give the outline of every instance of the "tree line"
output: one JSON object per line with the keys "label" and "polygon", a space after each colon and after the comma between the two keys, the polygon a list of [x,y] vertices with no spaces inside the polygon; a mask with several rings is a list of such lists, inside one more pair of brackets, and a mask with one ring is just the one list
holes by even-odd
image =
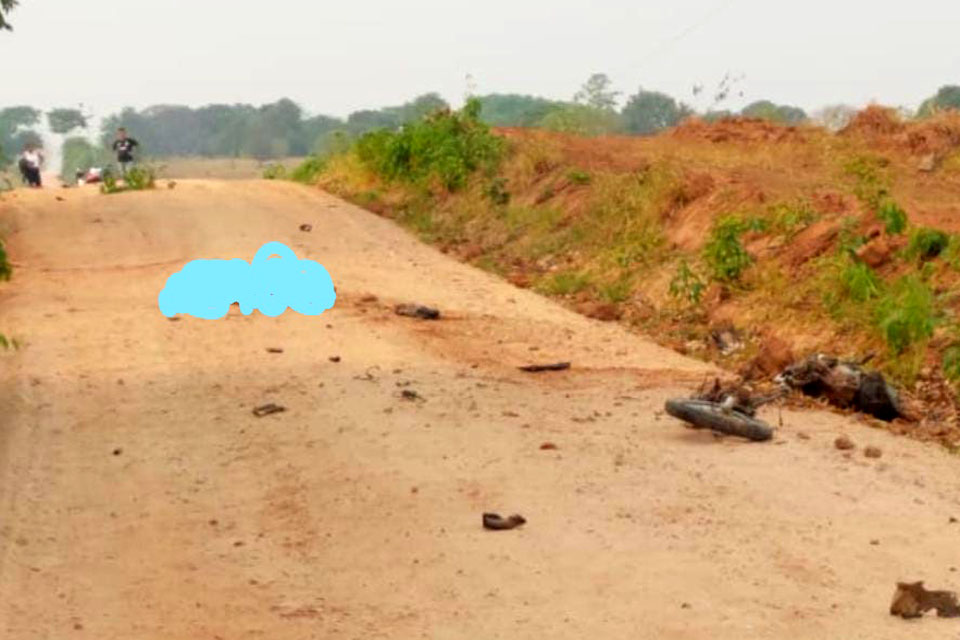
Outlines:
{"label": "tree line", "polygon": [[[156,105],[140,110],[126,108],[105,118],[93,144],[84,115],[77,109],[55,109],[44,113],[30,106],[16,106],[0,109],[0,165],[8,165],[26,142],[42,143],[38,130],[43,117],[52,131],[65,137],[64,158],[65,173],[109,159],[107,152],[117,126],[125,126],[141,144],[145,153],[155,157],[176,156],[251,157],[263,160],[294,156],[323,155],[346,147],[365,133],[377,130],[396,130],[431,113],[451,108],[437,93],[428,93],[396,106],[355,111],[345,118],[308,114],[296,102],[286,98],[260,106],[245,104],[214,104],[196,108],[179,105]],[[585,136],[611,134],[648,135],[673,126],[693,114],[710,121],[738,115],[795,125],[812,119],[835,130],[844,124],[855,109],[837,104],[808,115],[802,108],[758,100],[735,112],[719,108],[736,92],[735,82],[727,77],[711,91],[695,86],[692,95],[703,103],[698,108],[659,91],[640,88],[628,97],[615,90],[606,74],[593,74],[569,100],[554,100],[522,94],[491,94],[476,96],[482,122],[497,127],[538,127]],[[946,85],[923,103],[915,115],[923,118],[945,108],[960,109],[960,86]]]}

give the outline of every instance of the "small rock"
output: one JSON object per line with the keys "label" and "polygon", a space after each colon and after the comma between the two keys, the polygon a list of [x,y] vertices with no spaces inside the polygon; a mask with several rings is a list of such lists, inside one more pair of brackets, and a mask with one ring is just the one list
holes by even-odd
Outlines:
{"label": "small rock", "polygon": [[483,528],[493,530],[506,530],[513,529],[526,523],[526,519],[518,514],[514,514],[506,518],[504,518],[498,514],[494,513],[484,513],[482,517]]}
{"label": "small rock", "polygon": [[122,448],[115,448],[112,453],[114,456],[118,456],[122,454]]}
{"label": "small rock", "polygon": [[864,449],[864,455],[869,458],[880,458],[882,455],[882,450],[875,446],[869,446]]}
{"label": "small rock", "polygon": [[269,347],[265,350],[269,353],[279,354],[284,352],[282,348],[274,347]]}
{"label": "small rock", "polygon": [[922,157],[917,165],[917,169],[922,172],[931,172],[935,170],[937,165],[937,156],[933,152]]}
{"label": "small rock", "polygon": [[880,541],[876,539],[874,539],[870,541],[870,545],[874,546],[878,546],[880,543]]}
{"label": "small rock", "polygon": [[957,523],[958,521],[959,520],[955,517],[952,516],[948,518],[948,523]]}
{"label": "small rock", "polygon": [[416,391],[408,389],[404,389],[401,393],[401,397],[406,400],[414,401],[415,400],[422,400],[423,398]]}
{"label": "small rock", "polygon": [[692,608],[692,605],[689,603],[685,602],[681,604],[681,608],[684,609],[688,609]]}
{"label": "small rock", "polygon": [[338,363],[342,360],[340,356],[331,356],[330,358],[329,356],[329,361],[334,363]]}
{"label": "small rock", "polygon": [[540,445],[540,450],[556,450],[558,449],[557,445],[551,442],[545,442]]}
{"label": "small rock", "polygon": [[804,432],[798,432],[796,435],[797,438],[803,440],[810,440],[810,435]]}
{"label": "small rock", "polygon": [[312,229],[312,225],[304,223],[299,226],[299,230],[303,232],[310,232]]}
{"label": "small rock", "polygon": [[846,436],[841,436],[836,438],[834,443],[835,447],[839,450],[853,450],[856,446],[850,438]]}

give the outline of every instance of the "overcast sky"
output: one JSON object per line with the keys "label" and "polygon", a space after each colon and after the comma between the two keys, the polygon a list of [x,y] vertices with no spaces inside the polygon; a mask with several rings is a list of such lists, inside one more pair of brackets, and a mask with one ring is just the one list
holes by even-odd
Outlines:
{"label": "overcast sky", "polygon": [[913,107],[943,84],[960,82],[960,1],[811,0],[791,3],[768,0],[597,0],[589,1],[455,0],[164,0],[160,2],[104,0],[23,0],[10,17],[14,32],[0,32],[0,105],[70,106],[83,102],[99,115],[126,105],[142,107],[158,103],[199,104],[245,102],[259,104],[290,96],[309,112],[342,116],[354,110],[396,104],[423,92],[436,91],[455,104],[461,103],[471,73],[477,93],[520,92],[566,100],[591,72],[608,72],[617,88],[629,94],[641,86],[666,92],[702,107],[691,95],[692,85],[715,86],[727,72],[744,77],[738,86],[745,96],[724,106],[731,108],[762,97],[811,109],[836,101],[858,105],[872,101]]}

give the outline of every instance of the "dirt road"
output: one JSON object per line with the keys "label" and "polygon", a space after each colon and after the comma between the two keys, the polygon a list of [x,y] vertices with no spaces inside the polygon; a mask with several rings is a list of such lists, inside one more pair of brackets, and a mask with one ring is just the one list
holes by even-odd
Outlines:
{"label": "dirt road", "polygon": [[[287,183],[183,181],[173,190],[102,196],[91,190],[49,190],[5,196],[0,208],[16,270],[14,281],[0,286],[0,329],[26,345],[0,354],[0,634],[5,639],[305,639],[780,638],[943,638],[960,636],[960,622],[929,617],[909,623],[887,615],[895,580],[924,580],[933,588],[960,588],[960,498],[960,460],[941,451],[827,414],[788,413],[774,442],[754,445],[685,429],[659,412],[665,398],[696,385],[708,369],[610,325],[588,320],[437,253],[388,222],[317,191]],[[164,318],[156,301],[167,276],[195,258],[252,258],[259,246],[274,239],[327,266],[339,291],[335,308],[319,317],[239,315],[216,321]],[[438,305],[448,318],[431,323],[395,316],[388,306],[401,300]],[[526,527],[490,533],[479,526],[485,510],[524,514]],[[879,461],[836,451],[831,442],[841,433],[884,449]],[[515,366],[561,359],[575,363],[569,372],[530,375]],[[251,408],[271,401],[288,407],[285,412],[256,419]],[[402,390],[415,390],[424,400],[403,400]]]}

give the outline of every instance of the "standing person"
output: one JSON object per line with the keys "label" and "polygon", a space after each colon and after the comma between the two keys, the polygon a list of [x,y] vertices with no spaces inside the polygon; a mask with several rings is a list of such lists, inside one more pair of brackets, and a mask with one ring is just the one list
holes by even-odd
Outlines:
{"label": "standing person", "polygon": [[38,188],[42,187],[40,171],[44,160],[42,152],[33,143],[26,143],[23,148],[18,164],[23,180],[31,187]]}
{"label": "standing person", "polygon": [[113,145],[113,149],[117,154],[117,159],[120,166],[122,177],[126,177],[127,171],[130,165],[134,163],[133,148],[140,145],[134,138],[128,137],[125,128],[121,127],[117,129],[117,135]]}

